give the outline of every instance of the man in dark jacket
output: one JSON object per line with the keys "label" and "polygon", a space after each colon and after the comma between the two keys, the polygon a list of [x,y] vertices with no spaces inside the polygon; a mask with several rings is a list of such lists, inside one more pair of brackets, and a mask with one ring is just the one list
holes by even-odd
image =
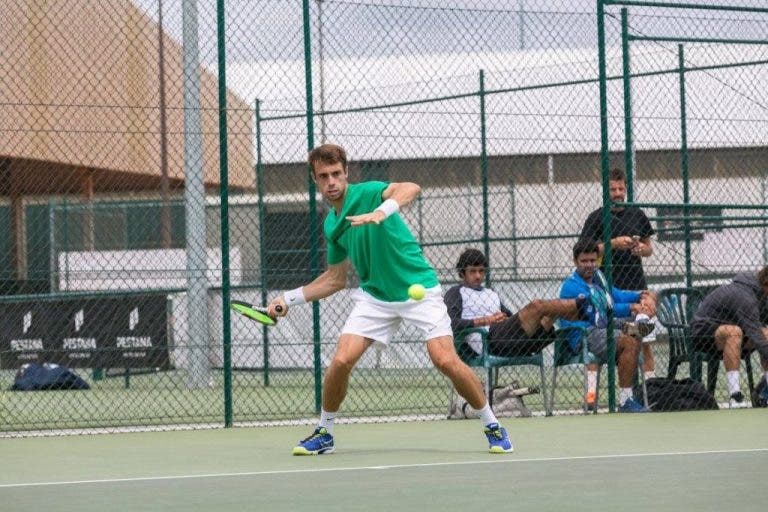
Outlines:
{"label": "man in dark jacket", "polygon": [[764,327],[765,315],[761,315],[761,311],[766,311],[768,296],[768,266],[764,266],[758,273],[746,273],[736,275],[731,283],[720,286],[709,293],[698,307],[691,323],[691,332],[694,345],[698,350],[722,354],[730,396],[730,407],[746,407],[740,385],[740,361],[742,348],[755,349],[759,352],[764,373],[768,376],[768,328]]}

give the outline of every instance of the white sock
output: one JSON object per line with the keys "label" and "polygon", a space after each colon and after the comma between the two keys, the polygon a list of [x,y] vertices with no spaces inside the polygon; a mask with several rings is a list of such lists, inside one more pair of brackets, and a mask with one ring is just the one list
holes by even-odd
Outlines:
{"label": "white sock", "polygon": [[589,370],[588,372],[587,370],[587,387],[588,391],[594,392],[596,391],[597,381],[597,371],[593,371]]}
{"label": "white sock", "polygon": [[644,377],[646,380],[651,378],[655,378],[656,377],[654,369],[649,371],[645,371],[644,373]]}
{"label": "white sock", "polygon": [[484,425],[488,425],[492,423],[498,423],[497,419],[489,404],[486,401],[486,405],[477,412],[479,412],[480,418]]}
{"label": "white sock", "polygon": [[620,405],[624,405],[624,404],[628,399],[632,397],[632,388],[620,388],[619,397],[619,401]]}
{"label": "white sock", "polygon": [[319,427],[324,427],[328,432],[328,433],[332,434],[336,412],[328,412],[321,408],[321,413],[320,420],[318,424]]}
{"label": "white sock", "polygon": [[731,394],[735,393],[740,391],[740,374],[739,370],[734,370],[732,371],[727,371],[726,374],[729,392]]}

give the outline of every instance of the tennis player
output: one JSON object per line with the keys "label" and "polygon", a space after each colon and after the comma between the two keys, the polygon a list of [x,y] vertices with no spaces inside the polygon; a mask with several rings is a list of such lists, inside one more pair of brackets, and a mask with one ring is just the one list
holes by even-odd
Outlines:
{"label": "tennis player", "polygon": [[[351,371],[364,353],[374,342],[387,344],[402,322],[416,326],[424,335],[428,354],[436,368],[450,379],[456,390],[480,415],[491,453],[513,452],[513,447],[505,429],[500,426],[484,395],[480,381],[471,369],[462,362],[455,351],[450,321],[435,271],[426,260],[416,240],[398,213],[399,209],[411,203],[420,193],[420,187],[413,183],[388,183],[374,181],[348,184],[347,154],[341,146],[325,144],[310,151],[308,159],[317,188],[332,207],[324,222],[328,269],[311,282],[269,302],[268,313],[274,316],[286,316],[291,307],[324,298],[345,288],[350,264],[354,266],[360,281],[360,288],[353,293],[354,306],[344,326],[332,360],[325,373],[320,420],[314,432],[293,449],[293,455],[327,454],[334,451],[333,427],[336,415],[346,394]],[[407,290],[411,284],[422,284],[426,289],[425,298],[418,301],[409,299]]]}

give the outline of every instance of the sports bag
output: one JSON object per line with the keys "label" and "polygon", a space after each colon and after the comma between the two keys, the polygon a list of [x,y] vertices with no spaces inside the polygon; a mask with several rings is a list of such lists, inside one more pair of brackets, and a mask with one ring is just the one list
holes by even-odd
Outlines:
{"label": "sports bag", "polygon": [[[718,405],[712,394],[708,392],[703,383],[688,378],[676,380],[672,380],[665,378],[650,378],[645,380],[648,396],[648,406],[653,411],[674,411],[718,409]],[[641,402],[643,398],[642,385],[638,384],[633,390],[636,400]]]}
{"label": "sports bag", "polygon": [[69,368],[51,363],[25,363],[17,372],[13,383],[10,389],[16,391],[49,390],[80,389],[90,389],[88,383],[74,373]]}
{"label": "sports bag", "polygon": [[765,375],[763,376],[758,383],[753,392],[752,398],[752,402],[754,407],[764,408],[768,407],[768,392],[765,391],[768,386]]}

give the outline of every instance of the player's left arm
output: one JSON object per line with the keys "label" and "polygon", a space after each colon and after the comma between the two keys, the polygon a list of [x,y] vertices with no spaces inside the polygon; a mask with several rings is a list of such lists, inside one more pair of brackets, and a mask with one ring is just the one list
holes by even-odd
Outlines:
{"label": "player's left arm", "polygon": [[372,212],[366,214],[351,216],[347,217],[353,227],[371,223],[380,224],[389,216],[396,212],[401,208],[411,203],[421,193],[421,187],[417,184],[409,182],[399,182],[395,183],[390,183],[382,193],[383,203]]}

